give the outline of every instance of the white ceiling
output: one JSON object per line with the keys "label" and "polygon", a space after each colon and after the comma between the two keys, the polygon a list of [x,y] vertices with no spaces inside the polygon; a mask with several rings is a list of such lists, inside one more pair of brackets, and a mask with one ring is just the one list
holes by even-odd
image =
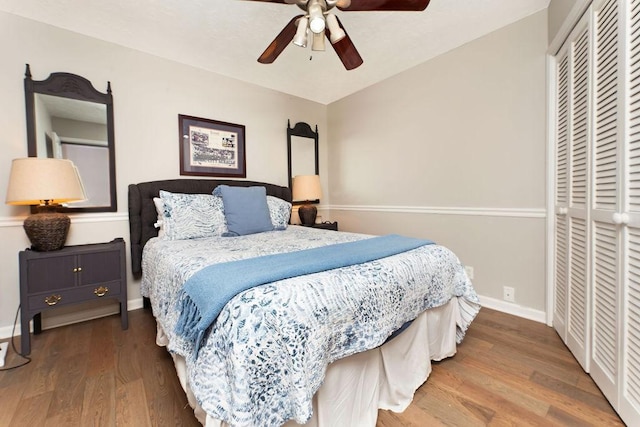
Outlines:
{"label": "white ceiling", "polygon": [[313,52],[308,48],[289,45],[272,65],[258,64],[257,58],[293,16],[302,12],[297,6],[266,2],[233,0],[0,0],[0,10],[97,38],[324,104],[337,100],[547,7],[550,0],[433,0],[424,12],[336,12],[365,63],[354,70],[346,71],[329,43],[325,52]]}

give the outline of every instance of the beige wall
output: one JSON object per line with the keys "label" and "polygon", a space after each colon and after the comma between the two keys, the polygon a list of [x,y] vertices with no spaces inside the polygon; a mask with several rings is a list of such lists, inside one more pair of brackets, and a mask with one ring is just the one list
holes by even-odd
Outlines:
{"label": "beige wall", "polygon": [[501,301],[504,286],[515,287],[516,304],[542,312],[545,308],[545,218],[546,194],[545,53],[547,46],[547,14],[545,10],[339,101],[329,105],[329,188],[332,219],[339,220],[341,229],[379,234],[393,232],[431,238],[453,249],[465,264],[475,268],[474,283],[479,294]]}
{"label": "beige wall", "polygon": [[558,35],[559,31],[572,10],[576,4],[585,4],[590,0],[551,0],[548,7],[548,38],[549,42],[553,41],[556,36]]}
{"label": "beige wall", "polygon": [[[11,159],[27,156],[23,78],[26,63],[30,63],[34,79],[42,80],[52,72],[64,71],[82,75],[91,81],[98,90],[106,91],[107,80],[111,82],[114,98],[118,207],[117,214],[90,214],[73,217],[68,244],[74,244],[107,241],[120,236],[128,240],[127,199],[127,184],[136,182],[179,177],[178,142],[178,114],[184,114],[246,125],[247,179],[287,185],[286,126],[289,119],[294,123],[304,121],[319,127],[322,176],[327,176],[326,106],[197,69],[8,14],[0,11],[0,55],[2,62],[0,75],[0,198],[4,201]],[[22,207],[11,207],[0,202],[0,293],[0,336],[8,336],[18,302],[18,252],[29,245],[22,228],[22,221],[28,210]],[[131,281],[128,288],[130,300],[139,299],[139,283]]]}

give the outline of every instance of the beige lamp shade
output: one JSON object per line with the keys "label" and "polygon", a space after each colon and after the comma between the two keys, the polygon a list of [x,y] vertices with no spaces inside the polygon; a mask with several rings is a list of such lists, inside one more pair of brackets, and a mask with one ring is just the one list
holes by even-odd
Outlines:
{"label": "beige lamp shade", "polygon": [[29,157],[29,158],[14,159],[12,163],[6,199],[6,203],[12,205],[42,205],[59,204],[86,200],[84,189],[78,171],[72,161],[63,159]]}
{"label": "beige lamp shade", "polygon": [[293,178],[292,187],[293,185],[292,194],[292,199],[295,201],[308,201],[322,199],[322,192],[319,175],[298,175]]}

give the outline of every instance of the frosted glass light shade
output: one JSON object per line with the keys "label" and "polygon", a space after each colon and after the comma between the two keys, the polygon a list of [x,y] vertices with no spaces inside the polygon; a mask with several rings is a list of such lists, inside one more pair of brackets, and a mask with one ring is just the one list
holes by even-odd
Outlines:
{"label": "frosted glass light shade", "polygon": [[327,14],[326,19],[326,24],[330,34],[330,43],[334,44],[339,41],[346,37],[346,33],[340,26],[335,15],[331,14]]}
{"label": "frosted glass light shade", "polygon": [[317,34],[323,32],[325,28],[325,21],[322,8],[318,3],[313,3],[308,7],[309,19],[309,28],[312,32]]}
{"label": "frosted glass light shade", "polygon": [[307,43],[307,35],[308,19],[305,17],[299,19],[295,35],[293,39],[293,44],[302,47],[306,47]]}
{"label": "frosted glass light shade", "polygon": [[318,33],[313,33],[312,44],[312,50],[315,51],[325,51],[325,34],[324,29],[322,32]]}

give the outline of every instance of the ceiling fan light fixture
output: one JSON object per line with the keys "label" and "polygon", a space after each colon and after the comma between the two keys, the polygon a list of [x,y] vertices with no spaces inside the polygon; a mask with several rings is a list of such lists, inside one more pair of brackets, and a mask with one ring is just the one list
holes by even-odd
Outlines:
{"label": "ceiling fan light fixture", "polygon": [[325,28],[325,20],[322,7],[316,2],[308,6],[309,22],[309,27],[312,32],[316,34],[322,33]]}
{"label": "ceiling fan light fixture", "polygon": [[313,33],[312,46],[312,50],[315,51],[325,51],[325,34],[324,30],[320,33]]}
{"label": "ceiling fan light fixture", "polygon": [[346,37],[346,33],[340,26],[335,15],[330,13],[326,15],[326,24],[330,34],[329,38],[331,43],[334,44]]}
{"label": "ceiling fan light fixture", "polygon": [[308,20],[305,16],[299,19],[295,35],[293,39],[293,44],[302,47],[306,47],[307,43],[307,32]]}

